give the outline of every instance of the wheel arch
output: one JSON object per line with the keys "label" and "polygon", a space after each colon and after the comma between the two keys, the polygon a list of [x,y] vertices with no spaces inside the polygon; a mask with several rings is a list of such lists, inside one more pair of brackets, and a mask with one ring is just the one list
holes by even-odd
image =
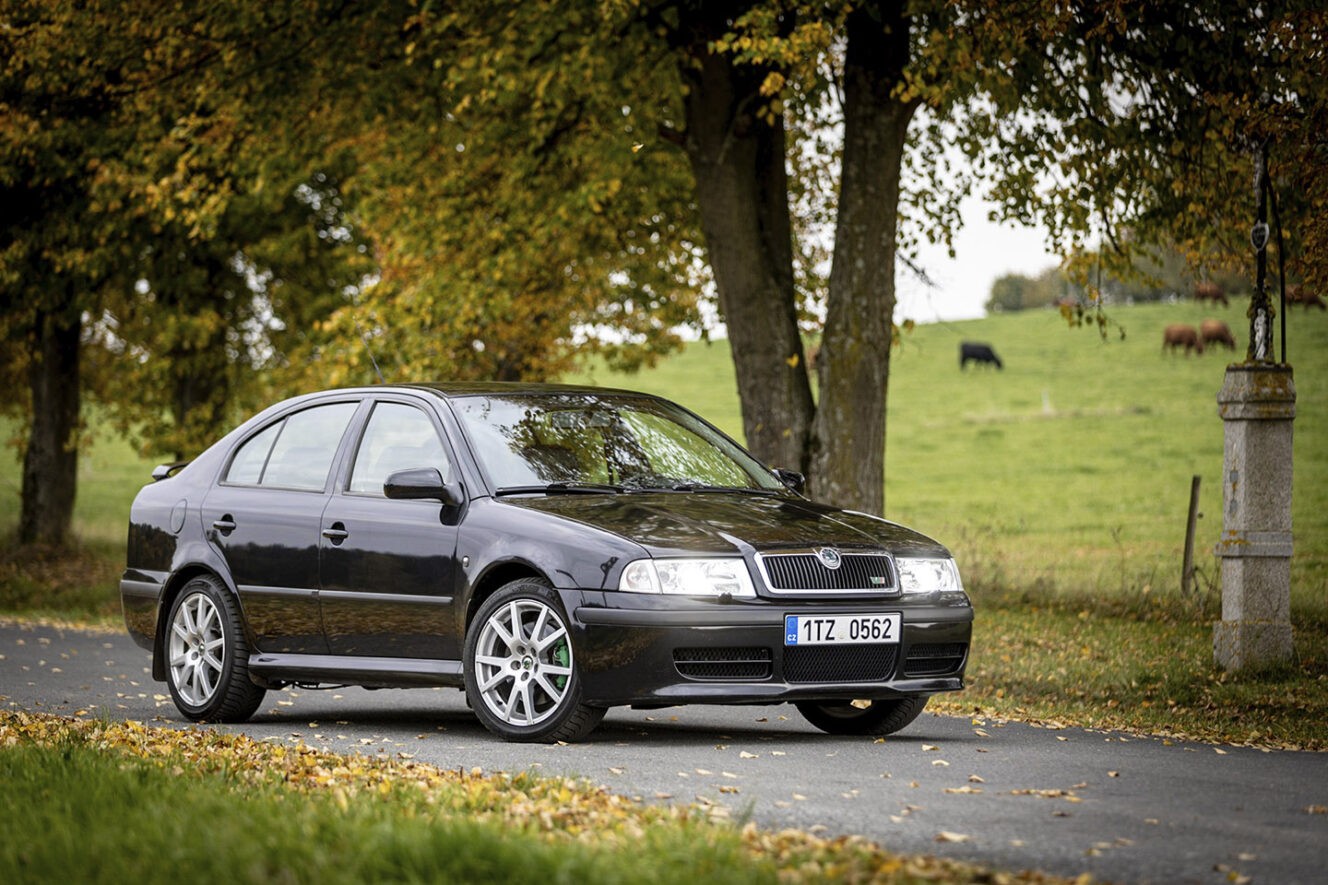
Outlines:
{"label": "wheel arch", "polygon": [[243,617],[243,610],[238,593],[233,585],[214,569],[204,564],[194,563],[182,567],[173,573],[163,588],[158,607],[158,613],[153,647],[152,676],[155,681],[165,681],[167,676],[165,665],[165,640],[170,611],[180,593],[189,582],[200,576],[207,576],[216,580],[224,590],[232,595],[247,629],[247,621]]}
{"label": "wheel arch", "polygon": [[475,615],[486,600],[502,587],[514,581],[528,579],[540,580],[552,585],[547,575],[531,563],[524,561],[510,561],[496,563],[486,570],[472,586],[466,603],[463,620],[461,624],[461,636],[464,637]]}

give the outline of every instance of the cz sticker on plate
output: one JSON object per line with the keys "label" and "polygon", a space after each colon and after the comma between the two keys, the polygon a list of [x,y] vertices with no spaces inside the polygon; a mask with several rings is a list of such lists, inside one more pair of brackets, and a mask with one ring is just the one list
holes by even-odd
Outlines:
{"label": "cz sticker on plate", "polygon": [[868,644],[894,644],[900,641],[901,613],[891,613],[842,615],[785,615],[785,645]]}

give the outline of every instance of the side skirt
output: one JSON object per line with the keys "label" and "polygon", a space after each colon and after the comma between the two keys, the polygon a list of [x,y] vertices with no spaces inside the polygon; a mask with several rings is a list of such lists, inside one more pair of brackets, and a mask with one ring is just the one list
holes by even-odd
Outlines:
{"label": "side skirt", "polygon": [[401,688],[442,686],[465,687],[461,661],[325,655],[257,653],[250,656],[248,667],[251,676],[258,684],[321,683],[357,685],[369,688]]}

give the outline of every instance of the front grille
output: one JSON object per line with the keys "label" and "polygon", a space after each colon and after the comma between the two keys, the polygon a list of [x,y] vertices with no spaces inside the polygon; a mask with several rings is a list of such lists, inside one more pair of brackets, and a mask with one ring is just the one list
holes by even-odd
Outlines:
{"label": "front grille", "polygon": [[673,651],[674,666],[683,677],[700,680],[758,680],[770,678],[772,671],[772,654],[770,649],[765,647],[717,647],[713,648],[678,648]]}
{"label": "front grille", "polygon": [[865,591],[883,593],[895,591],[897,585],[889,556],[876,553],[842,553],[840,568],[828,569],[814,553],[793,553],[789,554],[764,554],[760,557],[772,591],[824,591],[828,590]]}
{"label": "front grille", "polygon": [[918,644],[910,647],[904,665],[904,676],[909,677],[939,675],[957,670],[963,663],[967,649],[967,643],[940,643],[938,644]]}
{"label": "front grille", "polygon": [[784,650],[783,668],[785,680],[790,683],[801,682],[872,682],[888,680],[893,675],[898,651],[897,644],[881,645],[788,646]]}

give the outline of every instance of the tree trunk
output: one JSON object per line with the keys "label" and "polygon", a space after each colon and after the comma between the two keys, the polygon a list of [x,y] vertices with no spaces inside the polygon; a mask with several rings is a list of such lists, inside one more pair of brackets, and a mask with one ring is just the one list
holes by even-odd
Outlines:
{"label": "tree trunk", "polygon": [[[782,120],[778,115],[771,124],[756,115],[765,101],[758,91],[768,69],[758,65],[735,66],[727,55],[711,54],[705,42],[724,32],[723,16],[713,22],[694,22],[689,48],[694,67],[684,67],[683,75],[690,87],[685,98],[686,149],[694,172],[701,224],[732,349],[747,447],[768,465],[806,470],[806,445],[814,408],[797,321],[792,260],[792,239],[785,165],[785,141]],[[710,7],[697,18],[716,13]]]}
{"label": "tree trunk", "polygon": [[33,418],[23,465],[19,538],[21,543],[64,544],[69,538],[77,479],[77,435],[80,399],[79,384],[79,356],[81,321],[77,311],[38,311],[35,325],[37,345],[29,370]]}
{"label": "tree trunk", "polygon": [[825,328],[818,362],[819,401],[810,441],[810,487],[817,500],[876,514],[884,511],[886,404],[895,292],[894,270],[901,167],[907,129],[917,103],[892,97],[908,59],[909,21],[899,8],[857,9],[847,19],[848,44],[844,76],[844,138],[838,210]]}
{"label": "tree trunk", "polygon": [[221,436],[225,430],[231,387],[230,381],[231,361],[227,353],[227,330],[238,327],[240,320],[227,306],[227,294],[243,286],[225,260],[201,251],[195,259],[204,272],[202,287],[192,288],[183,283],[178,290],[161,293],[159,303],[173,311],[187,311],[190,316],[200,318],[215,315],[216,319],[201,341],[191,332],[174,343],[167,353],[166,371],[172,390],[174,457],[177,462],[191,458]]}

